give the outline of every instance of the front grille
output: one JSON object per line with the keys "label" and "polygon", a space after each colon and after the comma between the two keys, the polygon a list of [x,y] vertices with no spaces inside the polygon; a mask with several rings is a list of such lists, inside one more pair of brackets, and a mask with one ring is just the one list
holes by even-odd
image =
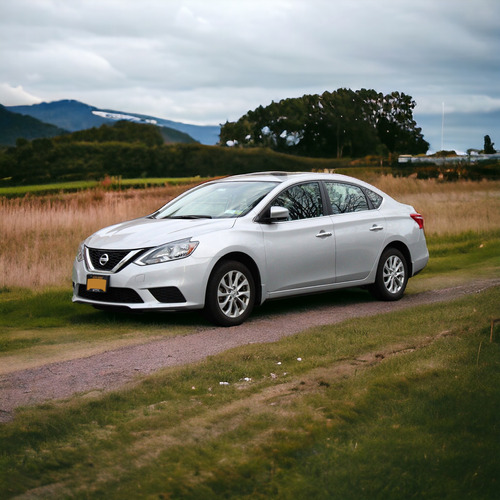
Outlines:
{"label": "front grille", "polygon": [[[88,248],[88,252],[92,266],[95,270],[104,271],[110,271],[116,267],[127,255],[131,251],[127,250],[105,250]],[[107,255],[107,260],[105,263],[106,257]],[[100,259],[104,256],[104,259]]]}
{"label": "front grille", "polygon": [[148,249],[122,250],[118,250],[96,249],[87,247],[87,254],[91,270],[107,272],[116,272],[125,267],[144,253]]}
{"label": "front grille", "polygon": [[117,303],[131,304],[144,302],[137,292],[131,289],[125,288],[110,287],[107,292],[96,292],[88,291],[85,285],[81,284],[80,283],[78,291],[78,296],[85,299],[102,302]]}
{"label": "front grille", "polygon": [[156,300],[162,303],[183,303],[187,301],[179,289],[175,287],[161,287],[159,288],[153,288],[149,289],[150,293],[154,296]]}

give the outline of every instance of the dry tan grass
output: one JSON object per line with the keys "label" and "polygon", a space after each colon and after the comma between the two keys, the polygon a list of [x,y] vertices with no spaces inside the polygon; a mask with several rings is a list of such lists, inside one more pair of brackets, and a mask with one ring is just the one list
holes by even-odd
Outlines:
{"label": "dry tan grass", "polygon": [[98,229],[115,223],[149,214],[190,186],[155,188],[117,192],[107,191],[93,191],[55,196],[12,199],[0,198],[0,287],[13,286],[40,288],[51,285],[70,285],[72,263],[80,242]]}
{"label": "dry tan grass", "polygon": [[[98,229],[111,224],[151,213],[170,199],[191,186],[155,188],[117,192],[93,191],[65,195],[16,199],[0,199],[0,287],[26,287],[38,289],[52,285],[70,286],[71,268],[79,243],[86,237]],[[431,180],[406,179],[384,176],[376,179],[373,183],[400,201],[411,204],[425,216],[427,235],[442,235],[473,231],[481,232],[500,229],[500,182],[487,181],[476,183],[471,182],[441,183]]]}
{"label": "dry tan grass", "polygon": [[400,201],[411,205],[424,216],[425,222],[426,234],[430,236],[437,235],[450,235],[471,231],[480,233],[500,229],[500,181],[483,181],[479,182],[463,181],[452,183],[444,183],[433,179],[427,180],[422,180],[414,178],[395,178],[391,176],[383,176],[376,180],[373,184]]}

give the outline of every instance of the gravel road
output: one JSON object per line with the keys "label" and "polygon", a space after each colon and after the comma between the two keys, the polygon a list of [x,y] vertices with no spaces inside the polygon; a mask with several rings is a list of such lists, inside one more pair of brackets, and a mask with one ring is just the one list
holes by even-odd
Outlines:
{"label": "gravel road", "polygon": [[35,404],[48,400],[68,397],[78,393],[96,390],[103,391],[112,390],[162,368],[195,362],[237,346],[253,343],[273,342],[311,327],[335,324],[351,318],[363,317],[400,310],[420,305],[449,301],[464,295],[477,293],[491,287],[500,286],[500,279],[476,281],[463,285],[405,296],[399,302],[368,302],[325,306],[304,312],[294,312],[257,317],[238,327],[228,328],[203,327],[191,334],[147,342],[143,344],[125,347],[84,358],[48,364],[38,368],[19,371],[0,376],[0,423],[12,420],[16,407]]}

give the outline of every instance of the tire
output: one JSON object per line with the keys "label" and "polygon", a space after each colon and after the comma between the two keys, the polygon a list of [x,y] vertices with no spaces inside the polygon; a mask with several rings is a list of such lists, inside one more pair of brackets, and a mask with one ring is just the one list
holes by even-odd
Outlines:
{"label": "tire", "polygon": [[383,252],[378,265],[375,283],[370,287],[370,291],[375,298],[386,301],[395,301],[401,299],[405,291],[408,280],[408,267],[405,256],[398,250],[394,248],[389,248]]}
{"label": "tire", "polygon": [[255,301],[255,283],[252,275],[248,268],[243,264],[237,261],[228,261],[218,264],[212,273],[207,286],[205,305],[205,313],[211,321],[218,325],[228,327],[239,325],[245,321],[251,313],[253,309]]}

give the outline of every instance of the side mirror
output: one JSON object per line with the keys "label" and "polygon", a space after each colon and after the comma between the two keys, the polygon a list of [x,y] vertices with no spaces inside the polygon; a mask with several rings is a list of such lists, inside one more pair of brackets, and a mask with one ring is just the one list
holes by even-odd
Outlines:
{"label": "side mirror", "polygon": [[287,208],[279,206],[272,206],[270,209],[270,214],[269,221],[272,222],[284,221],[289,220],[289,211]]}

